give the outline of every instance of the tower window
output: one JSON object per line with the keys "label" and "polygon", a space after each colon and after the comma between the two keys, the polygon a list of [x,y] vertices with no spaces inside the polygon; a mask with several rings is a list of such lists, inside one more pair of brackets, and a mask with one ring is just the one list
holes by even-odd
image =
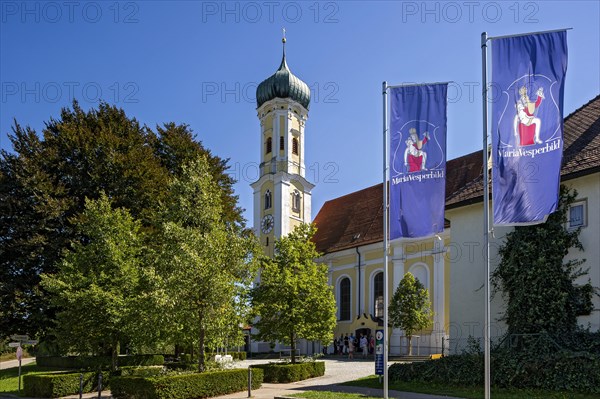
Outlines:
{"label": "tower window", "polygon": [[285,148],[285,141],[284,137],[280,137],[280,150],[284,150]]}
{"label": "tower window", "polygon": [[298,190],[294,190],[293,194],[292,195],[292,210],[299,213],[300,212],[301,202],[301,196]]}
{"label": "tower window", "polygon": [[270,209],[272,206],[272,196],[270,190],[267,190],[264,195],[264,209]]}
{"label": "tower window", "polygon": [[267,235],[266,240],[266,246],[269,246],[269,238]]}
{"label": "tower window", "polygon": [[272,152],[272,141],[271,137],[268,137],[266,141],[266,149],[265,153],[268,154]]}
{"label": "tower window", "polygon": [[292,154],[297,155],[298,155],[298,142],[297,138],[293,138],[292,143]]}

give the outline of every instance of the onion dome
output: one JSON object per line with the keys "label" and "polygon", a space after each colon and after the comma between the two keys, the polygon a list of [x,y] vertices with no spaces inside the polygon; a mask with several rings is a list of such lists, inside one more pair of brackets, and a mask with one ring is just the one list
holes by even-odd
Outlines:
{"label": "onion dome", "polygon": [[287,65],[285,53],[285,47],[286,39],[283,37],[283,57],[278,70],[271,76],[259,84],[256,91],[257,109],[266,102],[276,98],[289,98],[297,102],[308,110],[310,101],[310,90],[305,82],[301,80],[292,73]]}

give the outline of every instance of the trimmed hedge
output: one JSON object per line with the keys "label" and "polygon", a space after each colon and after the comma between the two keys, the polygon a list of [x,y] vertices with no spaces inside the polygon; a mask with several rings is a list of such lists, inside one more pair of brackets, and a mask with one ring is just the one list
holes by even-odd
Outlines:
{"label": "trimmed hedge", "polygon": [[[112,360],[110,356],[70,356],[66,357],[56,356],[49,356],[47,357],[37,357],[36,362],[38,366],[43,367],[67,369],[87,369],[110,368]],[[137,366],[151,366],[164,364],[164,357],[161,355],[132,355],[128,356],[118,356],[118,367]]]}
{"label": "trimmed hedge", "polygon": [[111,374],[114,376],[127,376],[146,377],[159,376],[163,371],[163,366],[150,366],[146,367],[121,367],[114,373]]}
{"label": "trimmed hedge", "polygon": [[275,363],[255,365],[251,366],[254,369],[262,369],[264,372],[264,382],[275,383],[285,383],[294,382],[316,377],[323,376],[325,373],[325,362],[314,362],[304,362],[293,364],[288,363],[284,364],[279,364]]}
{"label": "trimmed hedge", "polygon": [[[553,353],[543,355],[524,352],[503,351],[492,354],[491,366],[494,371],[492,375],[492,384],[497,387],[530,388],[557,391],[600,393],[600,356],[596,354],[577,352],[558,351]],[[389,369],[389,379],[395,381],[434,382],[447,385],[468,386],[483,386],[484,367],[483,356],[479,354],[464,354],[448,356],[438,360],[434,360],[422,363],[402,364],[394,364]]]}
{"label": "trimmed hedge", "polygon": [[[248,380],[247,379],[248,373],[246,369],[231,370],[181,375],[145,378],[139,377],[114,377],[111,381],[111,392],[114,399],[194,399],[205,398],[243,391],[247,389]],[[262,369],[253,370],[252,383],[252,389],[259,389],[263,380]]]}
{"label": "trimmed hedge", "polygon": [[[92,392],[97,390],[98,386],[98,372],[88,372],[84,373],[66,373],[44,374],[29,374],[23,376],[24,391],[24,395],[28,397],[53,398],[76,394],[79,392],[80,374],[83,374],[83,392]],[[103,373],[102,385],[104,390],[109,386],[110,378],[110,373]]]}

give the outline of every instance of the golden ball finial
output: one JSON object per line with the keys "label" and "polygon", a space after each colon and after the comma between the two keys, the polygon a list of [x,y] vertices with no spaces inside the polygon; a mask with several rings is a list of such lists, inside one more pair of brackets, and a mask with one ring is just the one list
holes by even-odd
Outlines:
{"label": "golden ball finial", "polygon": [[284,38],[286,37],[282,38],[282,43],[285,44],[286,42],[286,38]]}

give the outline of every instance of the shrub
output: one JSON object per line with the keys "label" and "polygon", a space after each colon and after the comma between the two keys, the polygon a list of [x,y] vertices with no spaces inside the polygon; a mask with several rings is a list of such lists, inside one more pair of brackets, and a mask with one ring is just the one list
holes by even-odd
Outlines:
{"label": "shrub", "polygon": [[163,373],[163,366],[151,366],[147,367],[121,367],[114,373],[111,374],[114,376],[129,376],[146,377],[157,376]]}
{"label": "shrub", "polygon": [[[111,363],[111,356],[70,356],[66,357],[54,356],[37,357],[36,362],[38,366],[45,367],[67,369],[98,369],[102,368],[106,369],[110,367]],[[118,356],[118,363],[119,367],[136,366],[145,366],[162,365],[164,362],[164,357],[161,355],[133,355],[129,356]]]}
{"label": "shrub", "polygon": [[[600,356],[590,353],[559,351],[547,354],[533,353],[529,351],[520,352],[506,350],[493,353],[491,358],[492,376],[492,384],[497,387],[532,388],[560,391],[600,393]],[[483,384],[484,369],[483,356],[479,354],[463,354],[450,356],[422,363],[404,364],[393,364],[389,370],[389,379],[395,381],[434,382],[444,384],[464,386],[479,386]]]}
{"label": "shrub", "polygon": [[186,370],[191,371],[197,371],[198,367],[197,363],[175,362],[171,362],[169,363],[165,363],[165,367],[169,370],[186,371]]}
{"label": "shrub", "polygon": [[[83,392],[92,392],[98,389],[98,372],[87,372],[85,373],[65,373],[43,374],[29,374],[23,376],[24,391],[24,395],[30,397],[55,398],[79,393],[80,378],[80,374],[83,374]],[[109,373],[103,373],[102,385],[105,390],[109,385],[110,377]]]}
{"label": "shrub", "polygon": [[251,366],[253,369],[258,368],[264,370],[264,382],[275,383],[286,383],[299,381],[324,375],[325,371],[325,362],[302,362],[304,363],[288,364],[290,363],[280,364],[275,363],[256,365]]}
{"label": "shrub", "polygon": [[[207,398],[246,390],[248,382],[247,378],[248,374],[247,369],[230,370],[181,375],[143,378],[139,377],[115,377],[111,382],[111,388],[112,396],[116,399],[165,399],[169,398],[188,399]],[[253,370],[252,385],[253,390],[260,388],[263,378],[262,370]]]}
{"label": "shrub", "polygon": [[183,363],[191,363],[192,361],[192,355],[190,354],[182,354],[180,357],[180,361]]}

